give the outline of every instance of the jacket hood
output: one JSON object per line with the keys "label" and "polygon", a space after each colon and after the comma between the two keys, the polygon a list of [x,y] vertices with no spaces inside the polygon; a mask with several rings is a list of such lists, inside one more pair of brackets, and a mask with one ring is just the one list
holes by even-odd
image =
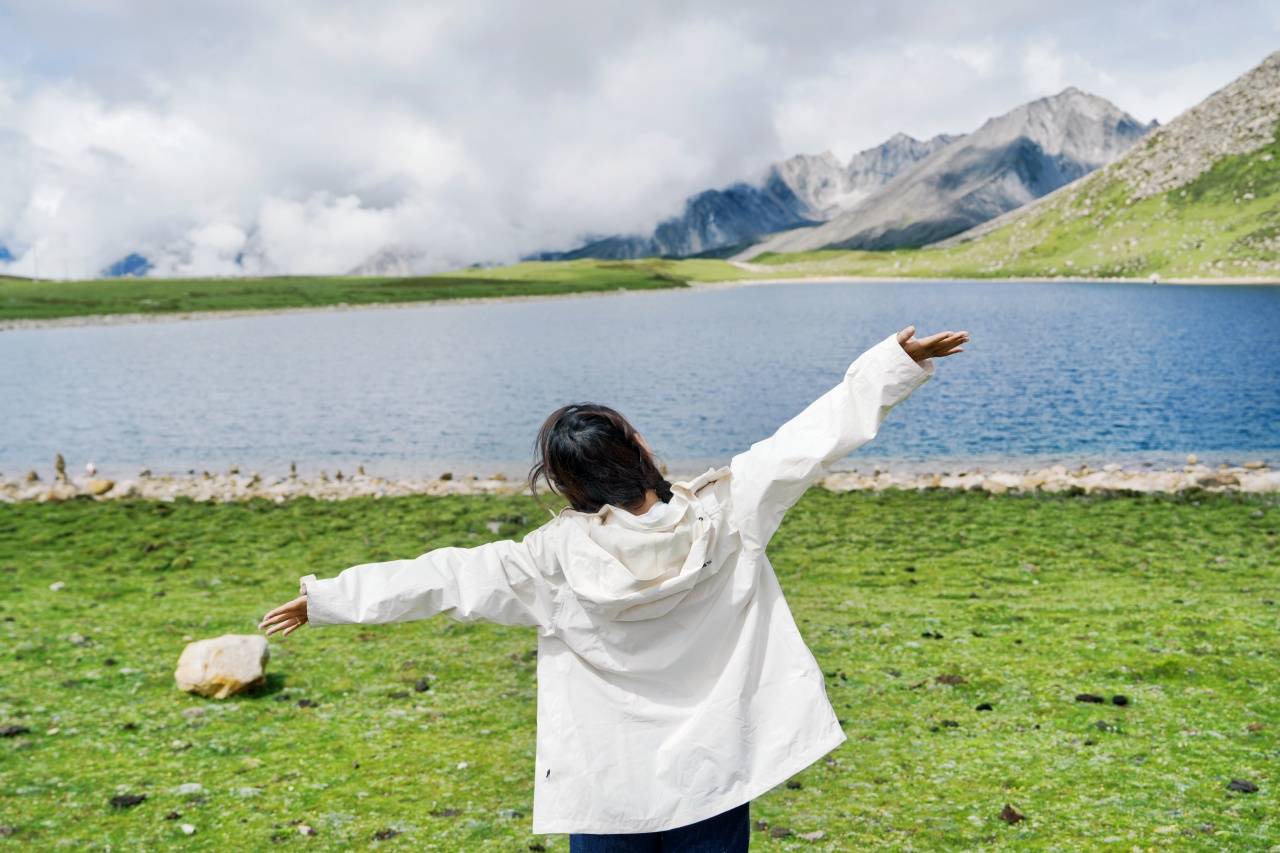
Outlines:
{"label": "jacket hood", "polygon": [[605,618],[620,621],[634,621],[660,617],[673,609],[701,583],[714,576],[737,550],[737,532],[730,529],[727,511],[729,468],[711,469],[692,480],[673,483],[669,512],[656,521],[644,520],[608,504],[592,514],[567,508],[561,511],[557,521],[567,527],[561,564],[568,587],[584,609]]}

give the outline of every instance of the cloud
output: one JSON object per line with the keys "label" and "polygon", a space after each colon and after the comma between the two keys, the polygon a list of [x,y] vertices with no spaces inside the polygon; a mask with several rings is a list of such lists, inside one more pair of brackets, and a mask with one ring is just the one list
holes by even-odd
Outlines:
{"label": "cloud", "polygon": [[698,190],[756,176],[781,156],[832,149],[844,157],[901,130],[919,136],[968,130],[1021,102],[1073,84],[1110,98],[1142,119],[1171,117],[1257,62],[1272,46],[1280,19],[1262,3],[1238,3],[1233,15],[1202,4],[1107,4],[1085,0],[1061,11],[1010,0],[973,4],[811,3],[788,10],[766,2],[616,4],[482,0],[448,3],[228,2],[199,6],[138,0],[128,3],[51,0],[0,9],[9,49],[0,58],[0,243],[14,255],[0,270],[85,276],[134,251],[153,261],[152,275],[343,272],[388,246],[405,252],[423,272],[573,245],[582,235],[646,230]]}

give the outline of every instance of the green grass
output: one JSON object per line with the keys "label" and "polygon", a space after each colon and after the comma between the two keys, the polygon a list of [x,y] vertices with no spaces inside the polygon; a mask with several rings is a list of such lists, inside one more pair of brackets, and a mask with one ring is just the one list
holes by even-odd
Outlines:
{"label": "green grass", "polygon": [[[1280,506],[1274,496],[1192,494],[1181,496],[988,495],[970,492],[829,493],[815,489],[793,510],[770,550],[795,617],[828,678],[828,691],[850,737],[840,750],[753,803],[753,819],[827,837],[815,843],[753,835],[761,850],[950,850],[1265,849],[1279,843],[1280,661],[1276,655]],[[485,522],[500,521],[500,536],[518,536],[546,517],[528,498],[418,498],[225,504],[78,501],[6,506],[0,521],[0,725],[25,725],[32,733],[0,740],[0,825],[11,828],[10,844],[148,849],[179,843],[198,849],[366,846],[381,829],[402,833],[382,845],[403,849],[567,849],[565,836],[538,839],[529,833],[536,690],[533,631],[437,619],[395,626],[306,629],[273,646],[269,685],[261,694],[218,703],[181,694],[171,676],[185,638],[251,631],[262,611],[294,594],[298,575],[494,539]],[[1128,707],[1074,701],[1080,692],[1130,696]],[[121,791],[148,795],[135,809],[112,810],[107,801]],[[1007,802],[1027,817],[1012,825],[997,817]],[[1233,777],[1254,781],[1257,794],[1228,791]],[[183,797],[173,789],[193,781],[204,794]],[[937,683],[939,674],[960,674],[964,684]],[[297,835],[299,821],[317,829],[314,839]]]}
{"label": "green grass", "polygon": [[468,270],[448,275],[392,278],[360,277],[313,277],[174,279],[125,278],[83,281],[35,281],[20,279],[0,279],[0,320],[37,319],[130,313],[155,314],[220,310],[273,309],[342,304],[352,305],[445,300],[463,298],[563,294],[619,290],[637,290],[685,286],[685,280],[671,275],[659,261],[621,264],[566,262],[540,265],[523,264],[505,268]]}

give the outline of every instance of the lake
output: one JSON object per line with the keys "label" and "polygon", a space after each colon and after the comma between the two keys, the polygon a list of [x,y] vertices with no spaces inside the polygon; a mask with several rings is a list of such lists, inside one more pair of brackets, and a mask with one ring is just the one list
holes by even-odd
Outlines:
{"label": "lake", "polygon": [[0,332],[0,472],[51,471],[54,454],[63,452],[73,473],[91,459],[107,475],[228,468],[283,474],[294,461],[302,472],[365,469],[387,475],[518,473],[528,467],[534,433],[547,414],[562,403],[589,400],[609,404],[627,414],[674,471],[686,472],[722,462],[767,434],[836,382],[855,355],[908,323],[924,334],[946,328],[970,330],[966,352],[938,361],[935,378],[893,412],[878,438],[838,467],[927,469],[1064,462],[1177,464],[1191,451],[1210,463],[1276,457],[1280,447],[1280,288],[1261,286],[1177,286],[1078,282],[912,282],[774,284],[537,300],[301,313]]}

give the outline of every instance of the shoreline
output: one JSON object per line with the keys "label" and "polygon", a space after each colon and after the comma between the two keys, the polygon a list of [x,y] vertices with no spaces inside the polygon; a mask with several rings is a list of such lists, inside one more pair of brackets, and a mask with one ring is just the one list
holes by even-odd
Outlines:
{"label": "shoreline", "polygon": [[0,319],[0,332],[32,329],[126,325],[280,315],[287,314],[410,308],[432,306],[466,305],[563,299],[578,297],[607,297],[629,294],[663,293],[682,289],[678,284],[671,287],[637,288],[619,288],[611,290],[588,290],[563,293],[465,297],[411,301],[371,303],[334,303],[328,304],[263,308],[217,309],[198,311],[80,315],[54,318]]}
{"label": "shoreline", "polygon": [[816,276],[786,276],[771,278],[750,278],[696,283],[696,286],[707,286],[822,283],[942,282],[1031,284],[1050,283],[1068,284],[1074,283],[1141,284],[1156,286],[1168,285],[1187,286],[1207,285],[1212,286],[1280,286],[1280,278],[1262,277],[1231,277],[1206,279],[1193,277],[1163,278],[1154,281],[1147,277],[1127,277],[1123,278],[1078,276],[1028,277],[1003,277],[901,276],[820,275]]}
{"label": "shoreline", "polygon": [[[127,500],[222,502],[262,499],[280,503],[300,497],[330,501],[364,497],[385,498],[418,495],[530,495],[525,482],[498,474],[487,477],[386,478],[359,473],[348,476],[323,474],[311,479],[291,475],[267,477],[237,472],[171,475],[142,472],[135,478],[117,480],[85,477],[62,479],[0,478],[0,503],[55,502],[85,498],[98,501]],[[1280,471],[1262,460],[1212,467],[1190,457],[1184,466],[1133,470],[1113,462],[1094,469],[1085,463],[1073,468],[1060,464],[1020,469],[986,470],[976,467],[937,471],[894,471],[877,467],[869,474],[855,470],[834,472],[818,481],[828,491],[881,491],[885,489],[983,491],[994,494],[1015,493],[1147,493],[1170,494],[1195,491],[1280,494]],[[687,478],[683,475],[672,475],[673,482]]]}
{"label": "shoreline", "polygon": [[[305,313],[484,304],[565,299],[579,297],[605,297],[673,292],[683,289],[677,286],[667,287],[581,291],[564,293],[466,297],[412,301],[369,303],[337,303],[318,305],[190,311],[79,315],[52,318],[0,319],[0,332],[55,328],[128,325],[147,323],[180,322]],[[1153,281],[1149,278],[1047,277],[966,278],[962,277],[824,275],[806,276],[781,276],[769,278],[747,278],[712,281],[687,281],[683,288],[689,290],[713,289],[774,284],[848,284],[894,282],[990,282],[1016,284],[1059,283],[1101,283],[1163,285],[1280,286],[1280,278],[1236,277],[1206,279],[1196,278],[1172,278]]]}

